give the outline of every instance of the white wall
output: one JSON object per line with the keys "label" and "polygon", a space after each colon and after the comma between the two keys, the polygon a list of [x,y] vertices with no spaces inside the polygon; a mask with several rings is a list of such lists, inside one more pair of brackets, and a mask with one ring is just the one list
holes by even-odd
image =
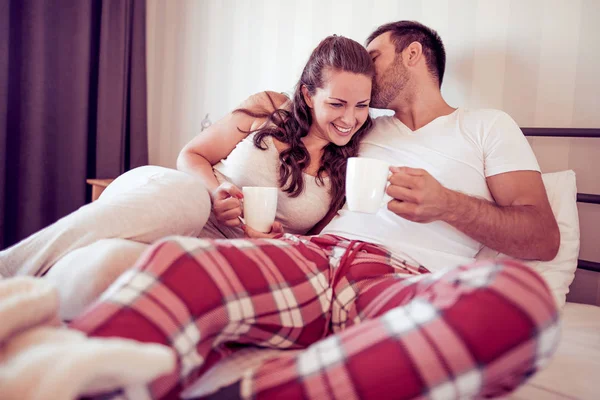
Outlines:
{"label": "white wall", "polygon": [[[375,0],[314,0],[292,1],[270,0],[148,0],[149,142],[151,163],[172,166],[181,147],[200,131],[201,120],[209,112],[213,122],[251,94],[263,90],[288,91],[292,89],[310,52],[323,37],[335,33],[352,38],[362,43],[371,31],[382,23],[403,19],[415,19],[438,30],[446,45],[448,60],[443,92],[449,103],[455,106],[500,108],[511,114],[521,126],[554,127],[600,127],[600,0]],[[543,170],[550,171],[572,168],[577,172],[579,192],[600,194],[600,156],[600,139],[536,139],[531,140]],[[582,257],[600,261],[600,211],[584,204],[580,209],[582,224]],[[595,289],[600,303],[600,284]]]}
{"label": "white wall", "polygon": [[171,166],[179,149],[199,131],[201,119],[209,112],[213,120],[222,116],[250,94],[267,89],[283,91],[292,89],[310,52],[321,39],[336,32],[362,42],[374,28],[383,23],[400,19],[416,19],[438,30],[445,42],[448,54],[447,71],[443,91],[451,105],[500,108],[512,115],[521,126],[582,127],[600,127],[600,80],[597,76],[600,70],[600,2],[594,0],[379,0],[372,3],[362,0],[282,1],[278,0],[150,0],[148,7],[148,55],[150,108],[151,162]]}

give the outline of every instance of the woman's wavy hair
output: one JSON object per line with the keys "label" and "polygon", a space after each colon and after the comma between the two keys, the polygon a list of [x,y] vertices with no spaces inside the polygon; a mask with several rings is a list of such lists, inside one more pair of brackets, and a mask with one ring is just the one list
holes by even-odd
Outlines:
{"label": "woman's wavy hair", "polygon": [[[277,109],[272,98],[266,93],[276,111],[262,113],[239,108],[233,112],[241,112],[256,118],[267,118],[267,123],[257,130],[254,139],[255,146],[263,150],[268,149],[263,140],[269,135],[284,143],[288,144],[288,148],[280,153],[279,186],[291,197],[298,197],[304,190],[303,170],[310,164],[310,156],[301,139],[307,135],[313,122],[311,110],[307,104],[302,93],[302,87],[306,87],[309,94],[313,96],[318,88],[324,88],[327,71],[337,72],[341,71],[364,75],[373,80],[375,73],[371,58],[365,48],[356,41],[340,36],[334,35],[326,38],[314,49],[295,88],[290,110]],[[325,173],[329,176],[331,187],[331,208],[338,209],[343,205],[345,193],[345,181],[347,158],[356,156],[361,138],[372,127],[372,121],[369,115],[366,121],[347,144],[341,147],[331,143],[326,146],[322,158],[322,162],[317,174],[317,183],[323,186]]]}

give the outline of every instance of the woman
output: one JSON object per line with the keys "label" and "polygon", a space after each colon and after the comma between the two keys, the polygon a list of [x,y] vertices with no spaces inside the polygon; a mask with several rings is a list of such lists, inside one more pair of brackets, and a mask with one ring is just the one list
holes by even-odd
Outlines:
{"label": "woman", "polygon": [[255,95],[244,102],[242,106],[185,146],[178,159],[178,169],[200,176],[211,195],[213,206],[211,216],[201,236],[206,237],[234,238],[243,236],[240,219],[241,215],[241,186],[278,186],[280,190],[278,201],[277,220],[286,232],[304,234],[324,217],[329,209],[338,209],[343,205],[346,158],[356,155],[360,137],[372,126],[368,111],[373,70],[369,56],[359,44],[347,38],[334,36],[324,39],[313,52],[305,67],[292,99],[274,92],[266,92]]}
{"label": "woman", "polygon": [[[191,141],[182,151],[178,160],[179,171],[153,166],[141,167],[123,174],[106,189],[98,201],[85,206],[12,247],[0,253],[0,276],[27,275],[40,276],[51,270],[47,275],[61,286],[63,304],[73,303],[70,299],[86,298],[72,310],[71,317],[90,300],[79,292],[82,284],[97,285],[86,290],[93,298],[140,255],[146,244],[169,235],[236,238],[244,235],[239,219],[241,215],[240,199],[242,186],[276,186],[280,188],[275,232],[305,233],[325,217],[329,209],[338,209],[343,203],[346,159],[356,154],[360,138],[371,126],[368,110],[374,68],[369,55],[358,42],[339,36],[332,36],[323,40],[311,54],[291,99],[273,92],[263,92],[250,97],[238,108]],[[251,237],[256,234],[250,230],[246,230]],[[73,265],[77,265],[77,278]]]}

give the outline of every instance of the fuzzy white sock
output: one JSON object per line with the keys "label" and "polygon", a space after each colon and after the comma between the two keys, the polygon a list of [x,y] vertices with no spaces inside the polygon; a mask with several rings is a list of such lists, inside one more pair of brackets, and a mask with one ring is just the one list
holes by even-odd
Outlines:
{"label": "fuzzy white sock", "polygon": [[51,284],[42,279],[21,277],[0,280],[0,367],[0,392],[4,400],[32,400],[36,399],[61,400],[74,399],[83,395],[91,395],[114,390],[123,387],[135,387],[139,389],[152,380],[173,370],[176,364],[175,356],[170,348],[156,344],[143,344],[132,340],[112,338],[88,338],[82,332],[52,325],[57,320],[58,296]]}

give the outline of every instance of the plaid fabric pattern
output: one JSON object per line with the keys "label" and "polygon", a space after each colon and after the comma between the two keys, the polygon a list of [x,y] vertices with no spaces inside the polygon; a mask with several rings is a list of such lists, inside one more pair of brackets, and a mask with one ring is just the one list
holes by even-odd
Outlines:
{"label": "plaid fabric pattern", "polygon": [[284,235],[280,240],[207,240],[179,237],[166,239],[156,244],[103,295],[102,299],[70,325],[92,336],[117,336],[170,345],[180,360],[176,371],[153,382],[147,389],[153,398],[177,398],[182,389],[230,351],[229,344],[250,344],[279,349],[306,349],[269,360],[248,373],[237,384],[240,398],[339,399],[423,398],[440,399],[496,396],[511,391],[547,361],[558,344],[558,316],[553,300],[542,279],[529,269],[515,262],[483,262],[431,274],[422,267],[409,265],[378,246],[331,236],[307,237]]}

